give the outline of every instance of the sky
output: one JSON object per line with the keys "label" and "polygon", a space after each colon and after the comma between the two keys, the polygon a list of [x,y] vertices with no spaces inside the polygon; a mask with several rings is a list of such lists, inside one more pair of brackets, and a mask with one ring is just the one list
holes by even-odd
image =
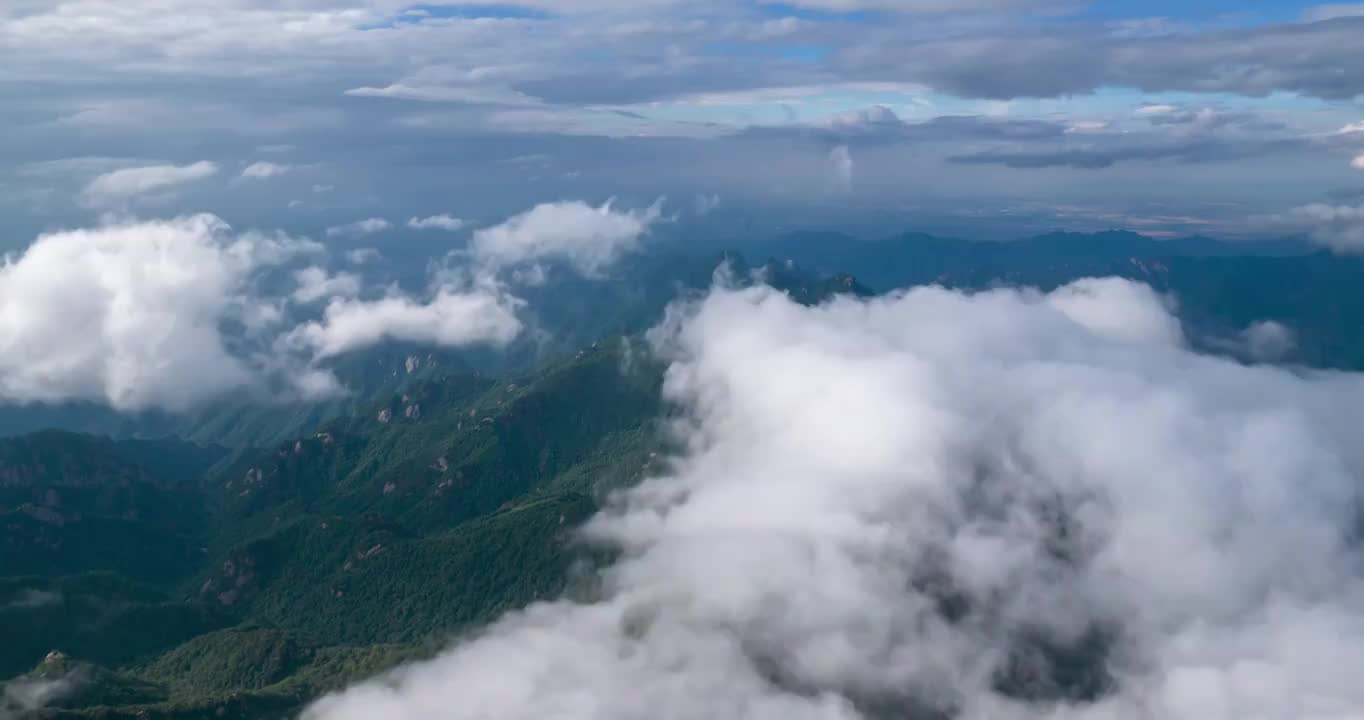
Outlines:
{"label": "sky", "polygon": [[880,226],[1010,237],[1057,227],[1086,230],[1126,227],[1160,237],[1191,233],[1232,236],[1310,233],[1324,224],[1353,233],[1364,191],[1364,4],[1223,1],[945,0],[530,0],[517,4],[379,0],[13,0],[0,6],[0,248],[21,249],[41,231],[84,226],[113,214],[146,218],[211,212],[233,223],[322,237],[363,231],[356,223],[376,219],[402,229],[408,217],[448,217],[473,226],[493,224],[539,203],[578,200],[598,205],[610,198],[639,210],[664,197],[672,213],[715,223],[758,217],[774,228],[879,218]]}

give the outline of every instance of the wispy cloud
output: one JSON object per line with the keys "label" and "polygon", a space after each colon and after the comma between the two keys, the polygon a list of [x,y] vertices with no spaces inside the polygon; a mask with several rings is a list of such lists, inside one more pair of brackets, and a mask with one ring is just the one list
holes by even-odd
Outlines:
{"label": "wispy cloud", "polygon": [[240,177],[244,179],[266,179],[280,176],[286,174],[292,169],[291,166],[262,161],[253,163],[242,170]]}
{"label": "wispy cloud", "polygon": [[84,189],[83,198],[88,205],[101,206],[124,204],[140,195],[167,190],[183,185],[203,180],[218,174],[218,164],[208,161],[200,161],[189,165],[154,165],[119,169],[101,175],[92,180]]}
{"label": "wispy cloud", "polygon": [[407,225],[410,229],[425,230],[437,229],[451,232],[455,232],[464,228],[468,225],[468,221],[445,214],[441,214],[427,217],[413,217],[408,220]]}
{"label": "wispy cloud", "polygon": [[384,218],[369,218],[344,225],[331,227],[326,230],[326,235],[330,237],[344,237],[357,238],[382,232],[391,228],[391,223]]}

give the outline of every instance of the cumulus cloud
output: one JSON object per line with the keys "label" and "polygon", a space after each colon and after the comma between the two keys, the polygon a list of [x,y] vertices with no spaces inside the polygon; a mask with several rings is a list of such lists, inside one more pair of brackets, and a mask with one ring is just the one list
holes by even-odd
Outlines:
{"label": "cumulus cloud", "polygon": [[163,221],[133,222],[42,235],[20,255],[6,257],[0,267],[0,401],[21,402],[102,401],[121,411],[156,407],[177,411],[252,383],[255,368],[250,360],[229,351],[223,326],[269,315],[269,308],[250,288],[258,272],[319,248],[314,244],[277,234],[237,233],[215,216],[199,215]]}
{"label": "cumulus cloud", "polygon": [[335,297],[353,297],[359,294],[362,288],[362,280],[357,274],[342,272],[333,275],[316,265],[293,272],[297,286],[292,295],[293,300],[302,303],[311,303]]}
{"label": "cumulus cloud", "polygon": [[[1364,380],[1349,374],[1302,374],[1195,354],[1177,339],[1167,305],[1151,291],[1114,279],[1042,293],[1001,289],[969,296],[931,286],[869,301],[843,299],[809,309],[770,289],[716,290],[699,303],[675,309],[651,338],[670,364],[663,393],[683,411],[675,426],[681,450],[663,473],[622,494],[587,527],[588,538],[620,550],[595,602],[553,602],[512,614],[439,658],[325,699],[304,713],[309,720],[383,718],[818,718],[822,720],[898,717],[1227,720],[1243,717],[1356,718],[1364,707],[1361,596],[1356,527],[1364,452],[1354,435],[1364,412]],[[1120,321],[1126,316],[1148,330],[1131,334]]]}
{"label": "cumulus cloud", "polygon": [[609,200],[598,208],[580,201],[557,202],[541,204],[498,225],[475,231],[469,248],[474,258],[492,269],[540,261],[564,261],[585,275],[595,276],[622,256],[635,250],[654,224],[661,219],[661,199],[645,210],[616,210]]}
{"label": "cumulus cloud", "polygon": [[85,187],[82,197],[83,202],[92,206],[107,206],[123,204],[140,195],[165,190],[211,177],[217,174],[219,168],[214,162],[201,161],[186,166],[165,165],[154,165],[119,169],[97,176]]}
{"label": "cumulus cloud", "polygon": [[1182,326],[1170,311],[1174,301],[1158,295],[1147,285],[1133,283],[1117,278],[1087,278],[1076,281],[1053,292],[1048,299],[1051,304],[1092,332],[1110,339],[1145,344],[1177,346],[1184,342]]}
{"label": "cumulus cloud", "polygon": [[1352,159],[1351,166],[1355,169],[1364,171],[1364,152]]}
{"label": "cumulus cloud", "polygon": [[330,237],[346,237],[355,238],[382,232],[390,228],[391,224],[387,220],[380,218],[369,218],[344,225],[331,227],[326,230],[326,235]]}
{"label": "cumulus cloud", "polygon": [[1296,335],[1291,328],[1272,320],[1254,322],[1240,334],[1245,345],[1247,353],[1252,359],[1263,361],[1273,361],[1281,359],[1292,351],[1296,346]]}
{"label": "cumulus cloud", "polygon": [[242,170],[240,177],[244,179],[266,179],[279,176],[285,174],[291,170],[291,166],[268,162],[254,162]]}
{"label": "cumulus cloud", "polygon": [[[294,396],[319,397],[343,390],[325,361],[390,340],[458,347],[473,345],[504,347],[521,334],[524,300],[512,293],[504,279],[524,286],[547,282],[543,260],[561,260],[592,276],[633,248],[660,218],[661,201],[642,211],[565,202],[541,205],[476,234],[469,250],[449,257],[464,264],[433,271],[430,286],[421,293],[366,288],[361,273],[329,270],[317,258],[306,267],[286,268],[304,254],[327,255],[323,245],[278,234],[236,232],[216,216],[200,215],[160,221],[128,221],[41,236],[23,253],[4,257],[0,269],[0,403],[100,402],[120,411],[186,410],[238,390],[293,390]],[[389,228],[387,221],[375,218],[328,230],[328,236],[359,237]],[[411,219],[412,227],[454,230],[462,221],[447,215]],[[358,267],[382,258],[372,247],[347,250],[337,259]],[[280,276],[293,278],[293,288],[281,287]]]}
{"label": "cumulus cloud", "polygon": [[436,229],[451,232],[455,232],[467,226],[467,221],[447,214],[442,214],[426,217],[411,217],[406,225],[412,229],[421,230]]}
{"label": "cumulus cloud", "polygon": [[524,303],[492,282],[462,289],[448,284],[435,289],[433,297],[424,302],[399,294],[372,301],[338,298],[330,301],[323,318],[297,327],[285,339],[289,346],[308,349],[316,359],[324,359],[392,340],[426,343],[445,346],[465,346],[479,344],[504,347],[518,336],[523,327],[516,313]]}
{"label": "cumulus cloud", "polygon": [[1315,242],[1340,253],[1364,253],[1364,206],[1334,205],[1316,203],[1298,207],[1285,213],[1269,217],[1269,222],[1273,225],[1289,230],[1304,232]]}

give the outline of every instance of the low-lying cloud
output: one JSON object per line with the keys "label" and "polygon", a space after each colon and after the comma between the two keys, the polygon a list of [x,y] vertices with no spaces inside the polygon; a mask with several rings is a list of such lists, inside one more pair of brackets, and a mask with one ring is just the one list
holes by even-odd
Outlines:
{"label": "low-lying cloud", "polygon": [[[311,398],[344,391],[325,361],[391,340],[451,347],[504,347],[520,336],[525,301],[513,293],[502,277],[523,285],[546,281],[541,262],[563,261],[585,275],[596,276],[636,245],[660,215],[660,204],[642,211],[564,202],[539,206],[475,235],[474,247],[446,258],[456,265],[433,269],[426,288],[415,292],[366,280],[366,265],[379,257],[372,248],[345,252],[352,270],[336,271],[323,244],[278,233],[240,232],[208,214],[153,221],[119,220],[94,228],[51,233],[37,238],[23,253],[0,258],[0,403],[97,402],[128,413],[152,409],[184,411],[239,391],[267,391],[270,396]],[[328,231],[330,235],[359,236],[389,228],[387,221],[372,219]],[[419,225],[450,230],[461,221],[446,215],[413,220]]]}
{"label": "low-lying cloud", "polygon": [[362,278],[354,273],[342,272],[331,274],[322,268],[314,266],[295,271],[294,278],[297,286],[292,295],[293,300],[302,303],[310,303],[335,297],[353,297],[361,293],[363,282]]}
{"label": "low-lying cloud", "polygon": [[621,495],[585,529],[588,538],[621,551],[594,602],[552,601],[512,614],[438,658],[324,699],[304,714],[308,720],[388,718],[816,718],[947,717],[974,718],[1352,718],[1364,711],[1357,521],[1364,452],[1354,435],[1364,407],[1364,379],[1350,374],[1293,372],[1197,354],[1187,347],[1166,301],[1140,284],[1104,279],[1047,294],[1009,289],[967,295],[930,286],[869,301],[842,299],[809,309],[770,289],[714,290],[703,301],[675,308],[651,339],[670,364],[663,393],[684,411],[674,428],[683,449],[664,473]]}
{"label": "low-lying cloud", "polygon": [[0,693],[0,720],[23,720],[49,705],[61,700],[71,694],[79,684],[79,678],[20,678],[6,683]]}
{"label": "low-lying cloud", "polygon": [[1286,230],[1304,233],[1313,241],[1338,253],[1364,253],[1364,205],[1355,206],[1315,203],[1294,208],[1288,212],[1264,218],[1273,226]]}
{"label": "low-lying cloud", "polygon": [[256,319],[274,317],[273,309],[253,292],[251,282],[259,272],[320,248],[312,243],[278,234],[236,232],[215,216],[199,215],[171,220],[116,224],[92,229],[58,232],[39,237],[22,255],[7,257],[0,266],[0,400],[15,402],[59,402],[77,400],[104,402],[117,409],[133,411],[154,407],[181,410],[252,383],[255,372],[253,360],[230,350],[222,326],[231,323],[252,325]]}
{"label": "low-lying cloud", "polygon": [[480,345],[505,346],[520,334],[522,327],[516,311],[525,304],[494,283],[466,289],[445,285],[438,288],[430,299],[423,302],[404,295],[395,295],[376,300],[333,299],[328,305],[321,320],[307,323],[293,330],[288,339],[290,345],[309,348],[315,358],[324,359],[392,340],[448,346]]}
{"label": "low-lying cloud", "polygon": [[584,275],[595,276],[624,255],[637,249],[642,239],[661,218],[662,199],[645,210],[617,210],[609,200],[598,208],[579,201],[543,203],[496,226],[480,229],[474,233],[469,249],[475,260],[493,269],[543,261],[563,261]]}

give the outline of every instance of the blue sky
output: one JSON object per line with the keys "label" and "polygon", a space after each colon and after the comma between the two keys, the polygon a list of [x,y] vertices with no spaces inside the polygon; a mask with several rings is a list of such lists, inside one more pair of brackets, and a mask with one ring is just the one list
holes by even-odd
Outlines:
{"label": "blue sky", "polygon": [[[41,229],[86,224],[114,212],[143,218],[209,210],[244,223],[314,234],[369,216],[445,213],[489,222],[545,200],[618,198],[644,206],[665,195],[676,208],[717,207],[786,225],[878,216],[885,226],[942,227],[1000,235],[1064,226],[1091,230],[1123,225],[1161,236],[1197,231],[1238,236],[1308,232],[1299,209],[1318,205],[1348,211],[1364,192],[1364,76],[1364,4],[1223,1],[1085,2],[1081,0],[790,0],[781,3],[660,0],[528,0],[514,4],[382,0],[196,1],[19,0],[0,7],[0,117],[10,130],[0,141],[0,206],[10,226],[0,246],[21,247]],[[983,217],[1018,218],[1016,225],[979,222]]]}

